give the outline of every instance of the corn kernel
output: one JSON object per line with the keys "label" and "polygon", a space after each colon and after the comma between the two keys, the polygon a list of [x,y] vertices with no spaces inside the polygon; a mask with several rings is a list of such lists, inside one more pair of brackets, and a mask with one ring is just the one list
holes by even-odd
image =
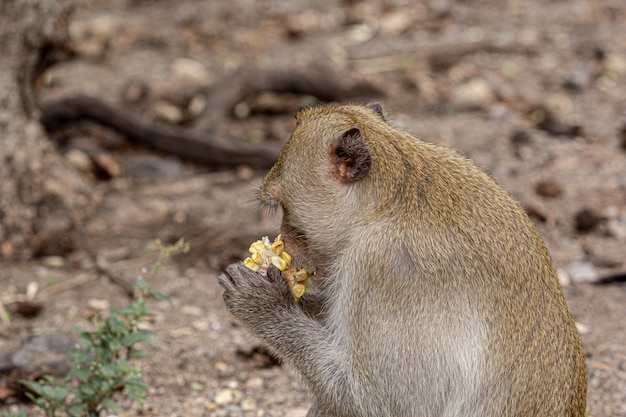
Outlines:
{"label": "corn kernel", "polygon": [[294,272],[294,278],[295,282],[301,283],[305,283],[308,279],[309,275],[307,270],[303,268],[302,268]]}
{"label": "corn kernel", "polygon": [[256,253],[252,253],[250,257],[252,261],[256,264],[260,266],[263,262],[263,258],[260,252],[254,252]]}
{"label": "corn kernel", "polygon": [[249,257],[244,260],[244,265],[248,268],[255,272],[257,272],[258,271],[260,266],[256,263]]}
{"label": "corn kernel", "polygon": [[281,240],[279,240],[280,236],[280,234],[272,244],[271,246],[271,250],[277,255],[281,255],[284,249],[284,242]]}
{"label": "corn kernel", "polygon": [[291,264],[292,260],[292,256],[286,251],[283,251],[280,255],[285,261],[288,265]]}
{"label": "corn kernel", "polygon": [[288,265],[286,261],[282,258],[277,256],[273,256],[275,257],[272,257],[272,263],[275,267],[281,271],[281,272],[286,270]]}
{"label": "corn kernel", "polygon": [[258,240],[251,245],[249,249],[249,252],[252,253],[262,252],[265,248],[265,246],[262,240]]}
{"label": "corn kernel", "polygon": [[292,257],[285,249],[280,233],[272,243],[267,236],[251,244],[249,251],[252,255],[244,260],[244,265],[248,268],[265,276],[269,267],[273,265],[281,271],[282,277],[286,280],[295,299],[301,298],[306,289],[306,284],[309,277],[309,273],[304,267],[297,270],[294,268],[290,268],[292,261]]}
{"label": "corn kernel", "polygon": [[304,293],[306,289],[306,288],[304,285],[300,284],[295,284],[291,289],[292,295],[297,299],[301,298]]}

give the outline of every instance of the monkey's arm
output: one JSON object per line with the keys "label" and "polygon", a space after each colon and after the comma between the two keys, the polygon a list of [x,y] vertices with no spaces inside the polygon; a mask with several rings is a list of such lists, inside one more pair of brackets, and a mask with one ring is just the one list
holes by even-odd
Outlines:
{"label": "monkey's arm", "polygon": [[355,415],[360,415],[357,411],[362,404],[355,400],[355,394],[358,390],[358,377],[350,373],[349,361],[337,341],[333,339],[329,329],[303,310],[294,299],[287,284],[281,276],[279,271],[273,268],[268,271],[267,278],[246,268],[241,262],[230,266],[218,278],[220,284],[224,289],[223,299],[231,313],[257,336],[265,342],[281,356],[297,368],[316,396],[321,401],[331,410],[339,405],[343,410],[350,409],[355,410]]}

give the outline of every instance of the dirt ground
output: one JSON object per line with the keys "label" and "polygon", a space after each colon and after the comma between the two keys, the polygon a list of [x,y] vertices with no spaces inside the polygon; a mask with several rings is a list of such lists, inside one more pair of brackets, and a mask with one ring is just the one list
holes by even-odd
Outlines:
{"label": "dirt ground", "polygon": [[[280,67],[283,62],[326,62],[345,78],[368,81],[387,93],[381,97],[392,123],[424,139],[456,148],[488,171],[526,207],[550,249],[562,280],[563,290],[582,335],[588,357],[589,379],[588,407],[593,417],[626,417],[626,284],[623,278],[600,284],[598,280],[626,272],[626,2],[620,0],[394,1],[316,1],[79,0],[69,29],[77,56],[48,70],[39,91],[42,97],[82,92],[127,104],[153,122],[185,124],[184,116],[203,100],[188,93],[250,63]],[[220,268],[245,255],[249,243],[263,235],[276,235],[279,218],[258,212],[254,202],[254,190],[265,173],[243,166],[233,170],[215,171],[127,144],[119,135],[105,128],[85,123],[63,131],[59,149],[91,179],[99,204],[70,254],[0,266],[0,298],[25,293],[29,283],[37,283],[40,292],[66,282],[69,288],[38,298],[44,309],[34,319],[15,315],[10,324],[0,324],[0,357],[13,350],[26,335],[56,332],[71,334],[72,326],[90,326],[89,315],[105,306],[130,304],[121,287],[96,271],[92,255],[106,262],[114,273],[129,283],[152,267],[155,238],[170,242],[184,236],[192,245],[192,253],[176,258],[150,280],[152,287],[170,296],[173,302],[149,301],[157,315],[151,325],[157,336],[142,367],[150,389],[143,410],[125,401],[118,416],[305,416],[309,398],[297,376],[286,367],[272,364],[225,310],[215,278]],[[286,94],[262,94],[237,105],[228,133],[247,142],[286,141],[293,126],[293,112],[313,98]],[[98,171],[80,164],[80,152],[103,154]],[[16,408],[10,398],[0,410]],[[180,95],[193,97],[183,106]]]}

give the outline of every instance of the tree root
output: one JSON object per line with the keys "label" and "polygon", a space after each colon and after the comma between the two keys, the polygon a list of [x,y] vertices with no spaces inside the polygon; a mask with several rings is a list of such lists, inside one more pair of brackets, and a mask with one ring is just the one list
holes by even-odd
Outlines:
{"label": "tree root", "polygon": [[268,168],[275,162],[280,149],[277,145],[271,144],[256,145],[245,143],[233,138],[221,138],[217,133],[218,127],[233,123],[232,113],[235,105],[251,95],[265,91],[284,92],[313,95],[322,100],[331,101],[360,96],[378,96],[383,94],[371,84],[357,83],[342,79],[327,68],[309,66],[300,68],[263,69],[249,68],[235,72],[205,91],[208,99],[205,109],[189,128],[153,124],[127,109],[110,104],[98,97],[78,95],[40,101],[41,121],[48,131],[55,130],[63,124],[82,119],[88,119],[110,127],[125,135],[131,140],[156,150],[176,155],[188,160],[215,167],[229,167],[245,164],[255,168]]}

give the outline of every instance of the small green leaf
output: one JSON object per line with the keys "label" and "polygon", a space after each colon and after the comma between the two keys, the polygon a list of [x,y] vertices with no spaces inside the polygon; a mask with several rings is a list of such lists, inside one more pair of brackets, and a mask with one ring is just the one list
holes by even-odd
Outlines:
{"label": "small green leaf", "polygon": [[27,413],[25,409],[19,409],[18,411],[10,413],[8,412],[3,412],[3,416],[6,417],[27,417]]}
{"label": "small green leaf", "polygon": [[54,390],[54,400],[59,403],[63,402],[67,397],[69,393],[69,389],[62,387],[55,387]]}
{"label": "small green leaf", "polygon": [[119,342],[124,346],[131,346],[136,343],[142,343],[151,344],[155,334],[153,331],[145,329],[139,329],[132,333],[126,334]]}
{"label": "small green leaf", "polygon": [[132,349],[129,351],[128,358],[129,359],[139,359],[146,358],[148,355],[146,351],[145,350],[137,349]]}
{"label": "small green leaf", "polygon": [[150,291],[150,295],[151,295],[160,300],[162,300],[167,301],[171,303],[171,301],[170,297],[159,291]]}
{"label": "small green leaf", "polygon": [[67,407],[67,413],[69,417],[80,417],[82,416],[86,406],[82,404],[76,403],[78,404],[73,404]]}
{"label": "small green leaf", "polygon": [[120,409],[120,408],[119,404],[115,401],[109,398],[106,398],[102,400],[101,405],[102,409],[105,410],[112,411],[116,411]]}

